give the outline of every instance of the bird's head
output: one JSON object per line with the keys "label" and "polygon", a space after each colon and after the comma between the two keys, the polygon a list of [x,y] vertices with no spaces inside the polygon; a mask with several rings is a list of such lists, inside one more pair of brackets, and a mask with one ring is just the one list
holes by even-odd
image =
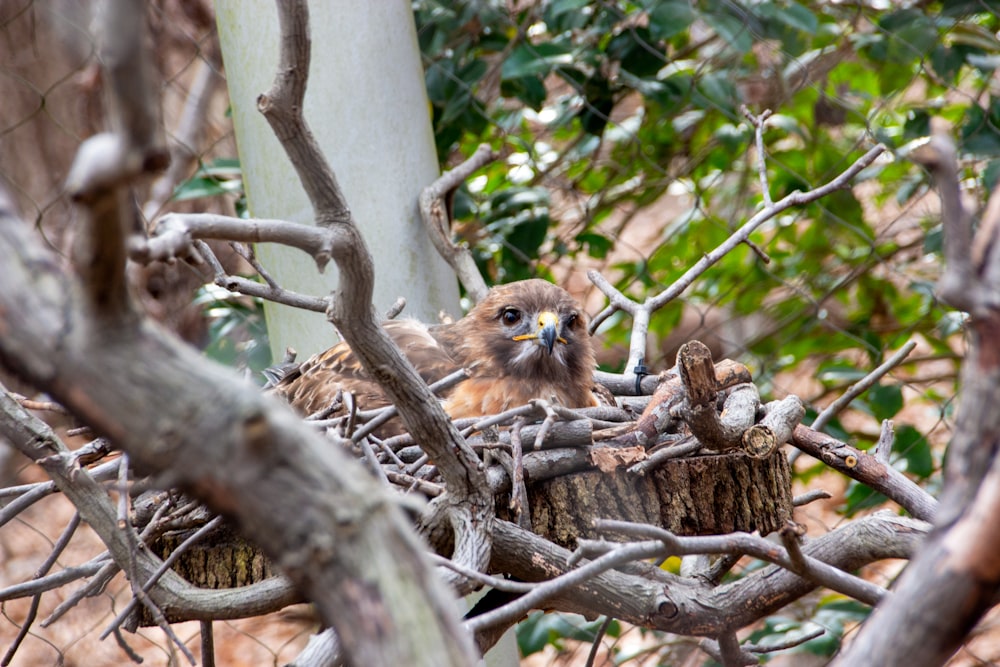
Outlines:
{"label": "bird's head", "polygon": [[596,363],[585,316],[577,302],[562,288],[542,280],[526,280],[495,287],[456,327],[456,333],[463,338],[460,347],[471,352],[470,359],[491,375],[520,377],[528,380],[539,379],[571,382],[589,380]]}

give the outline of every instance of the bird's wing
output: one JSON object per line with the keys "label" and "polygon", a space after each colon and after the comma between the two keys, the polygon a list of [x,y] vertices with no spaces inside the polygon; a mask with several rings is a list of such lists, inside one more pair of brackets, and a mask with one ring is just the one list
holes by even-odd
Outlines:
{"label": "bird's wing", "polygon": [[[351,349],[344,341],[325,351],[315,355],[287,375],[274,388],[272,392],[282,397],[304,416],[328,407],[335,401],[339,392],[352,394],[359,409],[370,409],[384,406],[389,403],[381,387],[371,379]],[[426,326],[415,320],[406,319],[386,322],[383,327],[427,383],[432,383],[457,370],[457,366],[448,354],[429,333]]]}

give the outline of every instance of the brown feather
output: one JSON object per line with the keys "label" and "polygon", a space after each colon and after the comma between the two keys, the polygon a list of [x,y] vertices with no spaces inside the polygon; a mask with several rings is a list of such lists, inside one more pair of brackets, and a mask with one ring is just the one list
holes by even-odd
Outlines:
{"label": "brown feather", "polygon": [[[526,280],[496,287],[463,319],[452,324],[428,326],[414,320],[396,320],[384,323],[386,331],[428,384],[432,383],[463,367],[470,375],[445,394],[445,409],[452,418],[489,415],[523,404],[535,398],[552,399],[569,408],[598,405],[593,389],[592,374],[596,364],[586,319],[578,304],[565,290],[541,280]],[[389,404],[380,387],[371,380],[345,342],[312,357],[278,383],[273,390],[304,415],[326,408],[340,391],[353,393],[360,409],[369,409]],[[539,328],[539,314],[546,311],[558,315],[558,338],[550,352],[541,341],[532,337]],[[400,425],[382,431],[383,435],[397,431]]]}

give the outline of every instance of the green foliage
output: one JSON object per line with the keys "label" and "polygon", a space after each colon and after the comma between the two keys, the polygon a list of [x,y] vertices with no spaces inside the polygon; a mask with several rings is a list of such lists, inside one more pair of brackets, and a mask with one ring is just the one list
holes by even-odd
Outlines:
{"label": "green foliage", "polygon": [[243,195],[242,174],[238,159],[234,158],[221,158],[201,166],[192,177],[179,184],[172,195],[175,201],[229,194]]}
{"label": "green foliage", "polygon": [[[586,642],[596,641],[598,629],[605,623],[603,618],[593,621],[586,621],[583,617],[573,614],[556,613],[550,614],[537,611],[531,613],[526,620],[518,624],[516,631],[519,650],[523,658],[537,652],[552,644],[558,651],[564,649],[563,640],[570,639]],[[612,621],[606,632],[606,636],[617,637],[622,633],[620,623]]]}
{"label": "green foliage", "polygon": [[194,304],[202,309],[209,324],[207,340],[204,350],[206,356],[220,363],[251,372],[250,377],[261,378],[261,372],[271,364],[271,357],[262,305],[258,299],[235,296],[227,291],[210,284],[198,290]]}
{"label": "green foliage", "polygon": [[765,654],[765,661],[776,655],[805,653],[821,656],[832,657],[837,651],[846,628],[864,620],[870,614],[870,609],[861,603],[838,596],[830,596],[820,601],[811,619],[806,621],[780,616],[772,616],[765,621],[764,626],[750,635],[749,642],[765,647],[792,644],[815,634],[818,630],[822,630],[823,634],[803,642],[792,648]]}

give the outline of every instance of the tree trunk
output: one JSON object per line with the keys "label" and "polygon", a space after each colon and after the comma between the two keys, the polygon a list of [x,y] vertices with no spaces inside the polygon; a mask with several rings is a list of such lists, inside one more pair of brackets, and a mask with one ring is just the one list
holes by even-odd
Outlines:
{"label": "tree trunk", "polygon": [[[329,161],[373,257],[375,269],[374,306],[383,313],[401,296],[407,299],[406,315],[433,323],[441,311],[458,314],[458,293],[455,275],[437,253],[419,219],[417,202],[420,191],[438,177],[439,171],[412,12],[408,3],[399,0],[373,3],[329,0],[312,4],[313,58],[303,110],[316,139]],[[313,224],[312,209],[303,186],[255,102],[270,86],[278,60],[279,32],[271,0],[238,1],[221,0],[215,5],[247,198],[253,216]],[[307,356],[335,343],[335,333],[323,315],[269,303],[265,305],[273,357],[281,360],[288,345]],[[323,296],[338,288],[338,271],[329,270],[322,274],[296,249],[270,244],[257,248],[263,264],[283,288]]]}

